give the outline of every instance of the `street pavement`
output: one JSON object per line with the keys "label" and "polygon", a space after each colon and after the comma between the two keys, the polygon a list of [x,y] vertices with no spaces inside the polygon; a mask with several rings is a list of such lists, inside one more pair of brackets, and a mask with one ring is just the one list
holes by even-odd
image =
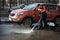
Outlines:
{"label": "street pavement", "polygon": [[[60,32],[56,32],[50,29],[40,29],[40,30],[34,29],[32,32],[30,32],[31,31],[31,28],[28,26],[21,25],[16,23],[0,23],[0,40],[60,40]],[[9,18],[5,18],[4,17],[0,20],[3,21]],[[7,20],[8,21],[8,20]]]}

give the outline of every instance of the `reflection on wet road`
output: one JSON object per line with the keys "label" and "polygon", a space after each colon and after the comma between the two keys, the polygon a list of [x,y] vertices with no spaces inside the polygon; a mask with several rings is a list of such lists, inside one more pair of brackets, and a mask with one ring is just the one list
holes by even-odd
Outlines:
{"label": "reflection on wet road", "polygon": [[[16,39],[18,38],[19,39],[23,40],[21,39],[26,39],[27,38],[32,34],[28,33],[31,29],[31,28],[26,26],[25,28],[25,26],[14,23],[3,23],[5,24],[0,24],[0,40],[9,40],[13,40],[12,38],[12,37],[16,37],[16,36],[18,37],[15,39],[14,40],[18,40]],[[5,37],[6,37],[6,38],[5,39]],[[10,39],[10,38],[11,38],[11,39]]]}
{"label": "reflection on wet road", "polygon": [[29,25],[25,26],[21,25],[23,24],[20,25],[16,23],[11,23],[7,24],[0,24],[0,29],[2,32],[2,34],[10,34],[15,32],[16,33],[28,33],[31,29],[31,28],[27,26]]}
{"label": "reflection on wet road", "polygon": [[34,30],[33,32],[29,33],[28,32],[32,29],[30,27],[21,25],[14,23],[3,23],[1,24],[0,25],[0,40],[60,40],[60,32],[55,32],[51,30]]}

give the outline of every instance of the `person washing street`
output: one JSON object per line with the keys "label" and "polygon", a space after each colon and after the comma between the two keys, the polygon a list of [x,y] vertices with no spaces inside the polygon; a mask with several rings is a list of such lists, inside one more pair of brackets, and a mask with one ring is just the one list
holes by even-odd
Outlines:
{"label": "person washing street", "polygon": [[46,6],[38,4],[36,9],[37,9],[38,12],[40,16],[40,21],[39,19],[40,27],[39,25],[38,30],[42,25],[43,27],[43,29],[46,24],[46,17],[47,15],[46,10]]}

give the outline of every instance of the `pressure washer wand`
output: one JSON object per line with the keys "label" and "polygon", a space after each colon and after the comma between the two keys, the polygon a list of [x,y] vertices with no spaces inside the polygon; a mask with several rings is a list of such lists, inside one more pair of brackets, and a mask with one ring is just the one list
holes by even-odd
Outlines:
{"label": "pressure washer wand", "polygon": [[36,26],[40,26],[40,23],[42,16],[40,15],[41,16],[38,22],[31,25],[33,25],[33,28],[30,30],[33,30]]}

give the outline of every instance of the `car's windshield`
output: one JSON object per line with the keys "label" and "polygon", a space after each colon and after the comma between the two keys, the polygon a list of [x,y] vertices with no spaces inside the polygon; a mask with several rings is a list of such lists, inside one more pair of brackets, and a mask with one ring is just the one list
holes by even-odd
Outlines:
{"label": "car's windshield", "polygon": [[29,4],[29,5],[24,7],[23,9],[28,10],[32,10],[38,5],[36,4]]}

